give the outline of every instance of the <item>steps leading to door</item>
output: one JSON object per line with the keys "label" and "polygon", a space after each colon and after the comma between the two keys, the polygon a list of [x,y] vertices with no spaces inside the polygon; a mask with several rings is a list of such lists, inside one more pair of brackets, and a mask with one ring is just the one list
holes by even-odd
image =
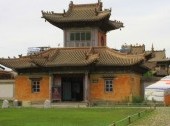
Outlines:
{"label": "steps leading to door", "polygon": [[80,107],[81,108],[88,107],[88,104],[85,102],[61,102],[59,103],[54,103],[50,104],[53,106],[51,107],[57,107],[70,108],[68,107],[73,108],[79,108]]}
{"label": "steps leading to door", "polygon": [[[86,102],[59,102],[55,103],[51,103],[51,108],[56,108],[54,107],[58,108],[56,107],[61,108],[83,108],[88,107],[88,103]],[[44,106],[44,104],[42,103],[38,104],[34,104],[32,103],[30,107],[32,107],[43,108]]]}

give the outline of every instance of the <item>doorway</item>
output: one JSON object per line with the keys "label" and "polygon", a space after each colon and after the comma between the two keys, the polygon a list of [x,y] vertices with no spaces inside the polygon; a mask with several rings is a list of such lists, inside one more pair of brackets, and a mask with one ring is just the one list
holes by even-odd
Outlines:
{"label": "doorway", "polygon": [[62,97],[62,101],[83,101],[83,76],[65,76],[61,78],[61,84],[62,92],[61,90]]}

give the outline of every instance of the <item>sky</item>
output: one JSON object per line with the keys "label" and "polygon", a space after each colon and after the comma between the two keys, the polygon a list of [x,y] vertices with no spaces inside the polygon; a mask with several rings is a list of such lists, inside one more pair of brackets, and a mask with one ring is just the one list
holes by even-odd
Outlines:
{"label": "sky", "polygon": [[[0,58],[5,57],[3,58],[11,57],[15,56],[16,57],[21,54],[26,56],[28,47],[36,47],[43,46],[58,47],[59,43],[61,48],[63,44],[63,31],[47,22],[40,16],[42,16],[41,11],[53,11],[57,13],[62,13],[65,8],[66,11],[71,0],[0,0]],[[120,30],[111,31],[107,33],[107,47],[113,48],[120,49],[122,44],[126,44],[139,45],[145,44],[145,49],[150,50],[153,43],[155,50],[166,50],[166,56],[170,58],[170,13],[170,0],[102,0],[103,4],[103,9],[112,9],[110,20],[117,20],[123,22],[125,27]],[[72,0],[74,4],[93,3],[99,2],[96,0]]]}

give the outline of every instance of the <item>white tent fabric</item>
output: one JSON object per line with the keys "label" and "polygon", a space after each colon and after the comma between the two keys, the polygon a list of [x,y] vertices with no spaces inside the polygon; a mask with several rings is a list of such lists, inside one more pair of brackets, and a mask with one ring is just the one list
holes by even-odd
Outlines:
{"label": "white tent fabric", "polygon": [[170,95],[170,76],[167,76],[163,78],[159,81],[153,84],[146,87],[145,90],[145,99],[147,100],[162,101],[163,103],[165,95]]}

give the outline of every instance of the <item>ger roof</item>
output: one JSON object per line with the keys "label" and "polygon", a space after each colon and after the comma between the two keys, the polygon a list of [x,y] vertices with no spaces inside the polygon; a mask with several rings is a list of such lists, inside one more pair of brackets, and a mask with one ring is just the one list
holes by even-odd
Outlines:
{"label": "ger roof", "polygon": [[162,89],[162,90],[166,89],[170,89],[170,76],[169,75],[165,77],[153,84],[146,87],[146,89]]}
{"label": "ger roof", "polygon": [[132,66],[136,64],[140,63],[144,60],[144,56],[142,55],[130,55],[124,54],[107,47],[93,47],[87,48],[89,47],[86,47],[82,48],[52,48],[34,55],[27,56],[23,56],[19,58],[7,59],[1,58],[0,60],[0,64],[13,69],[17,69],[32,68],[41,66],[42,67],[52,67],[71,66],[87,66],[93,63],[97,66]]}
{"label": "ger roof", "polygon": [[98,3],[86,4],[73,4],[72,0],[70,4],[69,3],[69,7],[68,11],[63,10],[65,11],[62,13],[54,13],[53,11],[49,12],[50,11],[46,12],[42,11],[42,18],[44,18],[50,23],[62,29],[70,27],[86,27],[90,26],[91,27],[95,27],[97,26],[101,28],[102,30],[107,31],[108,31],[121,28],[122,26],[123,28],[123,23],[115,20],[116,21],[113,21],[109,20],[111,13],[111,9],[108,9],[102,10],[102,2],[99,1]]}

